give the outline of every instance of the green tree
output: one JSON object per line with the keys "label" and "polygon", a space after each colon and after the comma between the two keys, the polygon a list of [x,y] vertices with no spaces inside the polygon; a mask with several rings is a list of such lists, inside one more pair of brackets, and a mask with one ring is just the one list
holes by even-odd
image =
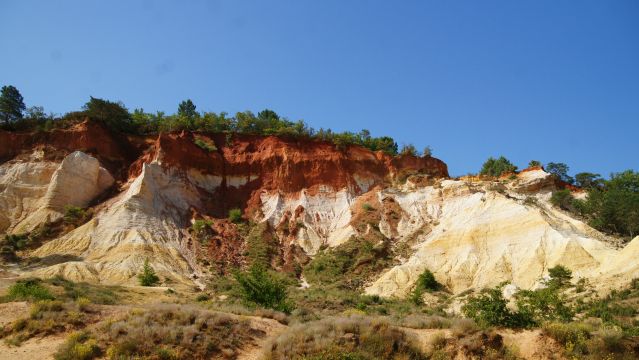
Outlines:
{"label": "green tree", "polygon": [[530,326],[534,323],[533,319],[521,313],[513,311],[508,308],[507,303],[502,294],[502,286],[498,286],[490,289],[484,289],[480,294],[470,297],[462,308],[464,315],[474,320],[479,325],[483,327],[496,326],[502,326],[514,328],[526,327]]}
{"label": "green tree", "polygon": [[531,160],[528,165],[529,168],[536,167],[541,167],[542,165],[543,164],[539,161],[535,160]]}
{"label": "green tree", "polygon": [[194,103],[189,99],[188,99],[181,102],[178,107],[178,116],[188,119],[193,119],[197,116],[196,107]]}
{"label": "green tree", "polygon": [[118,131],[129,132],[135,131],[132,125],[130,114],[122,102],[115,102],[98,98],[90,97],[90,99],[84,106],[84,114],[89,117],[105,124],[110,128]]}
{"label": "green tree", "polygon": [[155,271],[151,266],[148,259],[145,260],[142,271],[138,276],[138,279],[141,286],[152,286],[156,285],[159,281],[159,277],[156,275]]}
{"label": "green tree", "polygon": [[584,188],[588,188],[599,187],[603,185],[603,180],[600,176],[600,174],[593,173],[587,172],[582,172],[575,175],[575,184],[580,187]]}
{"label": "green tree", "polygon": [[518,168],[503,156],[501,156],[497,159],[491,157],[483,164],[480,173],[482,175],[486,175],[496,177],[498,177],[505,173],[515,172]]}
{"label": "green tree", "polygon": [[522,318],[532,319],[537,325],[546,321],[570,321],[574,315],[574,311],[567,305],[568,301],[562,295],[557,287],[550,286],[542,289],[534,290],[520,290],[515,294],[518,312]]}
{"label": "green tree", "polygon": [[23,98],[18,89],[11,85],[3,86],[0,93],[0,118],[5,125],[15,122],[23,118],[23,112],[26,108]]}
{"label": "green tree", "polygon": [[587,199],[582,202],[578,202],[578,207],[581,212],[590,219],[589,224],[599,230],[625,235],[629,235],[631,238],[639,234],[639,172],[635,172],[630,169],[624,172],[612,174],[610,180],[603,181],[603,186],[599,188],[594,187],[589,190]]}
{"label": "green tree", "polygon": [[292,310],[292,306],[287,301],[286,285],[267,272],[265,268],[259,265],[253,264],[247,272],[236,272],[234,276],[239,285],[240,296],[246,301],[257,304],[264,307],[269,308],[288,313]]}
{"label": "green tree", "polygon": [[404,144],[401,149],[400,151],[400,155],[404,155],[417,156],[419,155],[417,150],[415,146],[412,144]]}
{"label": "green tree", "polygon": [[550,278],[550,281],[548,282],[549,286],[559,287],[563,287],[569,284],[572,277],[572,272],[567,268],[561,265],[556,265],[556,266],[548,270]]}
{"label": "green tree", "polygon": [[558,163],[550,162],[545,166],[545,170],[549,173],[553,175],[558,179],[567,183],[572,184],[574,181],[574,179],[568,175],[569,166],[564,163]]}

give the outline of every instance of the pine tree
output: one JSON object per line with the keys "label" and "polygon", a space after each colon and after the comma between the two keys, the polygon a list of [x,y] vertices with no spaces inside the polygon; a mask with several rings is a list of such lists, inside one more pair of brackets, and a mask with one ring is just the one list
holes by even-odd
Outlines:
{"label": "pine tree", "polygon": [[146,259],[143,266],[142,272],[138,276],[139,281],[140,285],[145,286],[154,286],[159,282],[159,278],[156,274],[154,270],[150,265],[148,259]]}
{"label": "pine tree", "polygon": [[8,86],[3,86],[0,95],[0,120],[2,120],[4,124],[8,124],[23,118],[23,112],[26,108],[23,98],[18,89],[10,85]]}

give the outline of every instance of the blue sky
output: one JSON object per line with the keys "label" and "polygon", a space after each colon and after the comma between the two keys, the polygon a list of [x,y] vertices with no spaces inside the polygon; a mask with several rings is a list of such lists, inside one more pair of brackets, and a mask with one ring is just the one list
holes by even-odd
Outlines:
{"label": "blue sky", "polygon": [[452,176],[477,171],[486,157],[504,155],[523,168],[530,159],[568,163],[572,172],[591,171],[605,174],[639,166],[639,1],[565,1],[561,0],[509,1],[354,1],[335,0],[241,1],[45,1],[5,0],[0,3],[0,83],[18,86],[28,105],[42,105],[48,111],[62,113],[80,108],[90,95],[124,102],[130,108],[174,112],[180,100],[191,98],[201,110],[231,112],[271,108],[293,120],[304,119],[313,126],[345,130],[369,129],[375,135],[391,135],[399,142],[432,147],[435,155],[448,163]]}

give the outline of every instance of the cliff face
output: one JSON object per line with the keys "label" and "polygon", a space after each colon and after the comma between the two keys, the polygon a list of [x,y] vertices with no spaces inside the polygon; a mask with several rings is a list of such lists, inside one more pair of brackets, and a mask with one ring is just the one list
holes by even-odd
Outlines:
{"label": "cliff face", "polygon": [[[326,247],[336,247],[355,237],[365,238],[375,231],[396,249],[407,249],[395,258],[395,264],[370,278],[365,292],[387,296],[405,296],[426,267],[454,293],[496,285],[504,280],[522,288],[537,287],[549,268],[561,263],[571,269],[577,278],[587,278],[599,288],[608,289],[623,285],[639,275],[639,267],[629,260],[639,255],[638,238],[621,250],[609,238],[548,204],[551,191],[563,186],[538,167],[501,179],[474,178],[448,179],[446,164],[436,158],[394,157],[354,146],[339,150],[331,143],[245,135],[174,133],[151,137],[129,137],[112,133],[98,124],[87,122],[70,129],[36,134],[0,133],[0,235],[23,233],[62,217],[65,205],[93,208],[92,220],[19,255],[37,257],[42,261],[22,271],[24,275],[50,276],[61,275],[71,279],[105,283],[131,284],[146,258],[161,276],[192,286],[208,275],[212,264],[223,267],[242,265],[252,237],[271,247],[274,265],[290,272]],[[229,209],[240,208],[245,218],[256,225],[248,236],[226,219]],[[198,219],[211,224],[203,234],[196,234],[191,225]]]}
{"label": "cliff face", "polygon": [[[95,206],[96,214],[91,221],[34,251],[33,255],[43,257],[58,255],[72,256],[75,260],[37,269],[35,273],[47,276],[57,274],[86,280],[117,283],[131,281],[142,262],[149,257],[159,271],[183,279],[200,276],[196,259],[199,251],[188,231],[192,221],[198,218],[225,218],[231,208],[240,208],[247,219],[268,224],[273,229],[288,221],[305,223],[304,235],[282,235],[281,244],[289,267],[296,257],[314,253],[324,244],[335,244],[348,240],[351,230],[341,228],[349,223],[352,199],[376,186],[387,186],[400,177],[414,173],[428,174],[433,177],[448,176],[446,165],[436,158],[394,157],[355,146],[338,149],[331,143],[245,135],[175,133],[145,138],[114,134],[99,124],[86,122],[69,129],[35,134],[0,132],[0,155],[7,161],[0,166],[0,173],[7,184],[15,177],[27,178],[25,186],[6,186],[0,195],[0,202],[9,216],[0,217],[0,232],[19,233],[32,230],[36,225],[60,219],[66,205]],[[196,141],[208,144],[208,150],[196,145]],[[218,246],[234,254],[238,250]],[[111,196],[103,196],[110,187]]]}

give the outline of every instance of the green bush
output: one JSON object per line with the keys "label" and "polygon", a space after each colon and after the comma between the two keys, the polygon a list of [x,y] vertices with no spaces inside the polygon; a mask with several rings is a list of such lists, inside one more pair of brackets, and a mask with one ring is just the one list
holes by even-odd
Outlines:
{"label": "green bush", "polygon": [[550,201],[553,205],[561,208],[565,210],[569,210],[573,209],[574,199],[570,190],[568,189],[561,189],[563,190],[554,191],[550,199]]}
{"label": "green bush", "polygon": [[560,293],[558,288],[552,287],[535,290],[520,290],[516,295],[516,300],[518,311],[524,318],[533,320],[536,324],[540,324],[546,321],[569,321],[574,317],[574,312],[568,304],[568,300]]}
{"label": "green bush", "polygon": [[25,300],[33,301],[46,300],[52,300],[55,298],[48,289],[42,285],[41,280],[37,279],[29,279],[25,280],[20,280],[9,287],[7,298],[12,301]]}
{"label": "green bush", "polygon": [[237,208],[235,208],[230,210],[229,211],[228,217],[229,221],[230,221],[237,224],[237,223],[241,223],[243,221],[241,209]]}
{"label": "green bush", "polygon": [[528,163],[528,167],[530,168],[534,167],[538,167],[542,166],[541,162],[536,160],[532,160]]}
{"label": "green bush", "polygon": [[521,313],[510,310],[507,306],[507,301],[503,298],[501,286],[490,289],[484,289],[481,293],[476,296],[471,296],[462,308],[464,315],[474,320],[479,325],[483,327],[496,326],[502,326],[512,328],[516,328],[529,327],[535,323],[528,313]]}
{"label": "green bush", "polygon": [[419,276],[414,288],[411,293],[410,298],[412,302],[418,305],[422,303],[422,298],[424,291],[429,291],[427,292],[439,290],[441,286],[436,280],[433,273],[429,269],[425,269]]}
{"label": "green bush", "polygon": [[496,177],[498,177],[505,173],[513,172],[517,170],[517,167],[510,162],[509,160],[502,156],[497,159],[491,157],[483,164],[480,173],[482,175],[486,175]]}
{"label": "green bush", "polygon": [[101,351],[97,344],[95,339],[92,337],[88,331],[81,331],[71,334],[66,341],[58,350],[53,357],[57,360],[91,360],[101,355]]}
{"label": "green bush", "polygon": [[292,309],[292,305],[287,302],[287,295],[285,283],[279,280],[270,274],[261,266],[257,265],[253,265],[247,272],[235,272],[234,276],[239,285],[240,295],[245,301],[269,308],[289,314]]}
{"label": "green bush", "polygon": [[564,266],[560,265],[556,265],[556,266],[548,270],[550,278],[549,285],[552,287],[563,287],[569,284],[572,277],[572,272]]}
{"label": "green bush", "polygon": [[70,205],[68,205],[64,207],[64,211],[65,209],[63,220],[64,218],[65,223],[71,224],[77,226],[81,225],[87,222],[92,216],[91,212],[83,208]]}
{"label": "green bush", "polygon": [[194,141],[195,145],[208,152],[213,152],[217,150],[217,149],[214,144],[212,144],[201,139],[197,138]]}
{"label": "green bush", "polygon": [[603,187],[593,187],[589,189],[587,200],[577,203],[577,208],[581,213],[589,218],[590,225],[599,230],[633,237],[639,234],[639,172],[635,172],[630,170],[619,173],[613,174],[610,180],[603,181]]}
{"label": "green bush", "polygon": [[148,259],[146,259],[143,266],[142,272],[138,275],[138,279],[141,286],[153,286],[159,283],[159,278],[156,274],[154,270],[150,265]]}

